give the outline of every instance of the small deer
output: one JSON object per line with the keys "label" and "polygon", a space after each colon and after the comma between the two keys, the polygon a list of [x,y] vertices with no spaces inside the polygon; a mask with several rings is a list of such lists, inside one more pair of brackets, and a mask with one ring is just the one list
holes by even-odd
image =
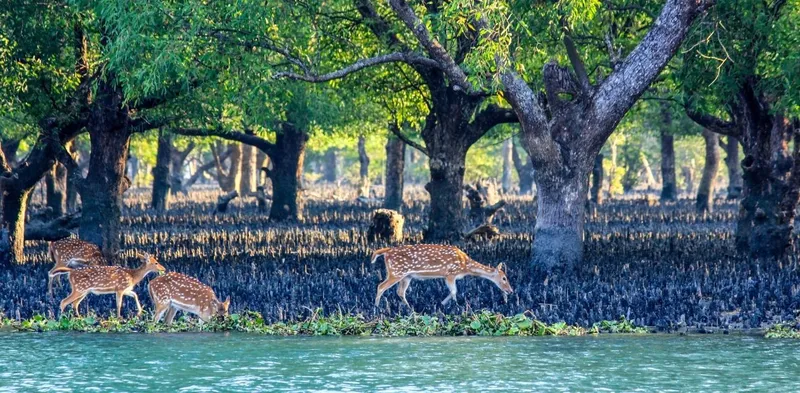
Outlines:
{"label": "small deer", "polygon": [[154,317],[154,322],[158,322],[166,312],[165,324],[170,326],[178,310],[195,314],[200,318],[201,322],[209,322],[213,316],[227,316],[230,303],[230,296],[223,302],[219,301],[211,287],[204,284],[195,278],[179,273],[171,272],[151,280],[149,284],[149,291],[152,302],[155,306]]}
{"label": "small deer", "polygon": [[81,301],[90,293],[99,295],[104,294],[116,294],[117,317],[121,319],[121,309],[124,296],[130,296],[135,300],[137,308],[137,315],[141,315],[143,310],[137,295],[132,289],[150,273],[155,272],[164,272],[165,268],[154,258],[148,254],[137,254],[143,263],[139,268],[131,269],[118,266],[92,266],[76,268],[64,267],[57,268],[57,272],[68,273],[72,291],[60,304],[60,310],[62,314],[67,305],[71,304],[77,316],[80,316],[78,307]]}
{"label": "small deer", "polygon": [[406,299],[406,292],[412,279],[427,279],[444,278],[449,289],[450,293],[440,304],[445,305],[451,300],[455,300],[457,292],[456,281],[466,276],[478,276],[492,281],[506,295],[513,292],[504,270],[502,262],[495,268],[481,264],[473,260],[457,247],[444,245],[429,245],[421,244],[379,249],[373,253],[371,261],[374,264],[378,257],[383,256],[387,275],[386,279],[378,285],[375,303],[377,307],[384,292],[399,282],[397,292],[404,304],[411,308]]}
{"label": "small deer", "polygon": [[105,260],[98,246],[92,243],[73,238],[67,238],[49,243],[48,254],[55,264],[48,274],[48,295],[52,297],[53,289],[53,278],[59,278],[63,274],[69,273],[57,270],[62,267],[76,268],[83,266],[90,266],[105,265]]}

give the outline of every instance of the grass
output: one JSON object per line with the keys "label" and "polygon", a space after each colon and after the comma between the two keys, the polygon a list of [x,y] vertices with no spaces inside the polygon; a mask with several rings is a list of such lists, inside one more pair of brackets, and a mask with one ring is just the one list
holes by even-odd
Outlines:
{"label": "grass", "polygon": [[368,320],[360,314],[350,315],[339,312],[327,315],[317,308],[309,317],[298,321],[268,323],[259,313],[250,311],[201,324],[195,319],[179,318],[169,327],[161,323],[154,323],[149,315],[122,320],[115,318],[101,319],[94,316],[77,317],[65,315],[58,319],[49,319],[41,315],[19,321],[0,316],[0,326],[2,330],[18,332],[39,332],[62,331],[106,333],[205,332],[242,332],[281,336],[307,335],[312,336],[577,336],[602,333],[646,333],[646,329],[636,326],[623,318],[617,321],[603,321],[588,329],[580,326],[569,325],[563,322],[547,324],[523,314],[508,317],[488,311],[470,314],[430,316],[417,314],[372,320]]}

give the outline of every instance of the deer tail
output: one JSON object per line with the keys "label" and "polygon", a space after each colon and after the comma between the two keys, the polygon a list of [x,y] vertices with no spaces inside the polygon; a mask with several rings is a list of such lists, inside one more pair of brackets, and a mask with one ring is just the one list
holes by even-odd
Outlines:
{"label": "deer tail", "polygon": [[384,254],[391,249],[389,248],[381,248],[383,249],[379,249],[373,252],[371,259],[371,263],[373,263],[374,264],[378,258],[379,257]]}
{"label": "deer tail", "polygon": [[56,242],[52,241],[48,243],[48,256],[54,263],[56,260],[56,251],[54,245],[54,243]]}

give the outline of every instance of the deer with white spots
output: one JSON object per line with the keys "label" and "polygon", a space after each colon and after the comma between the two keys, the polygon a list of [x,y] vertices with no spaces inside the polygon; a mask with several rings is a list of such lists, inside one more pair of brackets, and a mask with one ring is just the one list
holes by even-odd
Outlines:
{"label": "deer with white spots", "polygon": [[85,266],[96,266],[106,264],[101,251],[98,246],[92,243],[73,238],[67,238],[49,243],[48,254],[55,264],[48,274],[48,295],[52,297],[53,285],[52,287],[53,279],[63,274],[69,273],[58,269],[63,267],[74,268]]}
{"label": "deer with white spots", "polygon": [[375,303],[377,307],[384,292],[399,282],[397,293],[405,304],[411,308],[406,299],[406,292],[412,279],[429,279],[444,278],[450,293],[440,304],[445,305],[451,300],[455,300],[457,292],[456,281],[466,276],[477,276],[491,281],[506,295],[514,292],[507,278],[502,262],[495,267],[486,266],[473,260],[457,247],[444,245],[429,245],[421,244],[379,249],[372,254],[371,262],[374,263],[379,257],[383,256],[386,272],[386,279],[378,285]]}
{"label": "deer with white spots", "polygon": [[93,266],[76,268],[62,267],[55,269],[59,272],[68,273],[72,291],[69,296],[61,301],[60,310],[62,314],[67,306],[71,304],[76,315],[80,316],[78,307],[82,300],[90,293],[99,295],[104,294],[116,294],[117,317],[121,319],[121,309],[124,296],[130,296],[135,300],[137,308],[137,315],[141,315],[143,311],[136,292],[132,289],[150,273],[157,272],[164,272],[165,268],[154,258],[148,254],[138,254],[142,264],[139,268],[131,269],[118,266]]}
{"label": "deer with white spots", "polygon": [[150,281],[149,286],[150,297],[155,306],[154,317],[154,322],[158,322],[166,312],[165,324],[170,325],[178,310],[197,315],[202,322],[208,322],[215,316],[227,316],[230,303],[230,296],[223,302],[218,300],[212,288],[193,277],[174,272],[170,272]]}

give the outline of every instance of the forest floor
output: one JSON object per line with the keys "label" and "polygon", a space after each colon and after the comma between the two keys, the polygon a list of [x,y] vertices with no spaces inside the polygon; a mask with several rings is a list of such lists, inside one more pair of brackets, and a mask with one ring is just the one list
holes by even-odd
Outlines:
{"label": "forest floor", "polygon": [[[559,322],[589,328],[602,321],[624,320],[659,331],[692,332],[760,331],[776,324],[796,325],[800,316],[800,273],[797,253],[782,261],[761,261],[736,254],[732,235],[738,205],[721,201],[712,214],[697,215],[690,200],[655,207],[635,201],[612,201],[587,213],[585,260],[572,276],[555,277],[546,282],[531,277],[528,267],[535,216],[534,202],[529,198],[512,198],[494,222],[503,234],[489,241],[456,243],[473,259],[486,264],[504,263],[515,292],[505,300],[493,283],[472,277],[459,281],[457,302],[443,307],[438,303],[448,295],[442,280],[413,281],[407,297],[417,313],[434,316],[474,314],[484,310],[511,317],[521,313],[550,324]],[[306,202],[305,220],[301,223],[274,223],[257,211],[254,197],[235,200],[227,214],[213,214],[217,192],[198,191],[176,199],[166,214],[156,214],[148,208],[147,192],[133,192],[126,196],[123,223],[123,250],[128,263],[134,263],[134,251],[152,252],[167,269],[189,274],[214,287],[220,297],[232,296],[231,312],[257,311],[268,323],[306,320],[319,308],[326,314],[358,315],[367,320],[410,315],[393,290],[386,293],[379,309],[373,306],[376,287],[385,275],[383,263],[369,264],[370,253],[384,244],[369,244],[365,235],[374,205],[317,194]],[[3,267],[0,273],[0,312],[8,318],[29,318],[38,313],[51,318],[58,316],[58,302],[69,293],[68,283],[57,284],[54,299],[46,296],[47,271],[51,268],[44,241],[26,243],[27,264]],[[405,201],[406,244],[422,243],[425,201]],[[90,296],[81,306],[105,317],[113,308],[113,296]],[[150,308],[145,281],[136,288],[145,309]],[[124,311],[135,311],[132,300],[125,300]]]}

